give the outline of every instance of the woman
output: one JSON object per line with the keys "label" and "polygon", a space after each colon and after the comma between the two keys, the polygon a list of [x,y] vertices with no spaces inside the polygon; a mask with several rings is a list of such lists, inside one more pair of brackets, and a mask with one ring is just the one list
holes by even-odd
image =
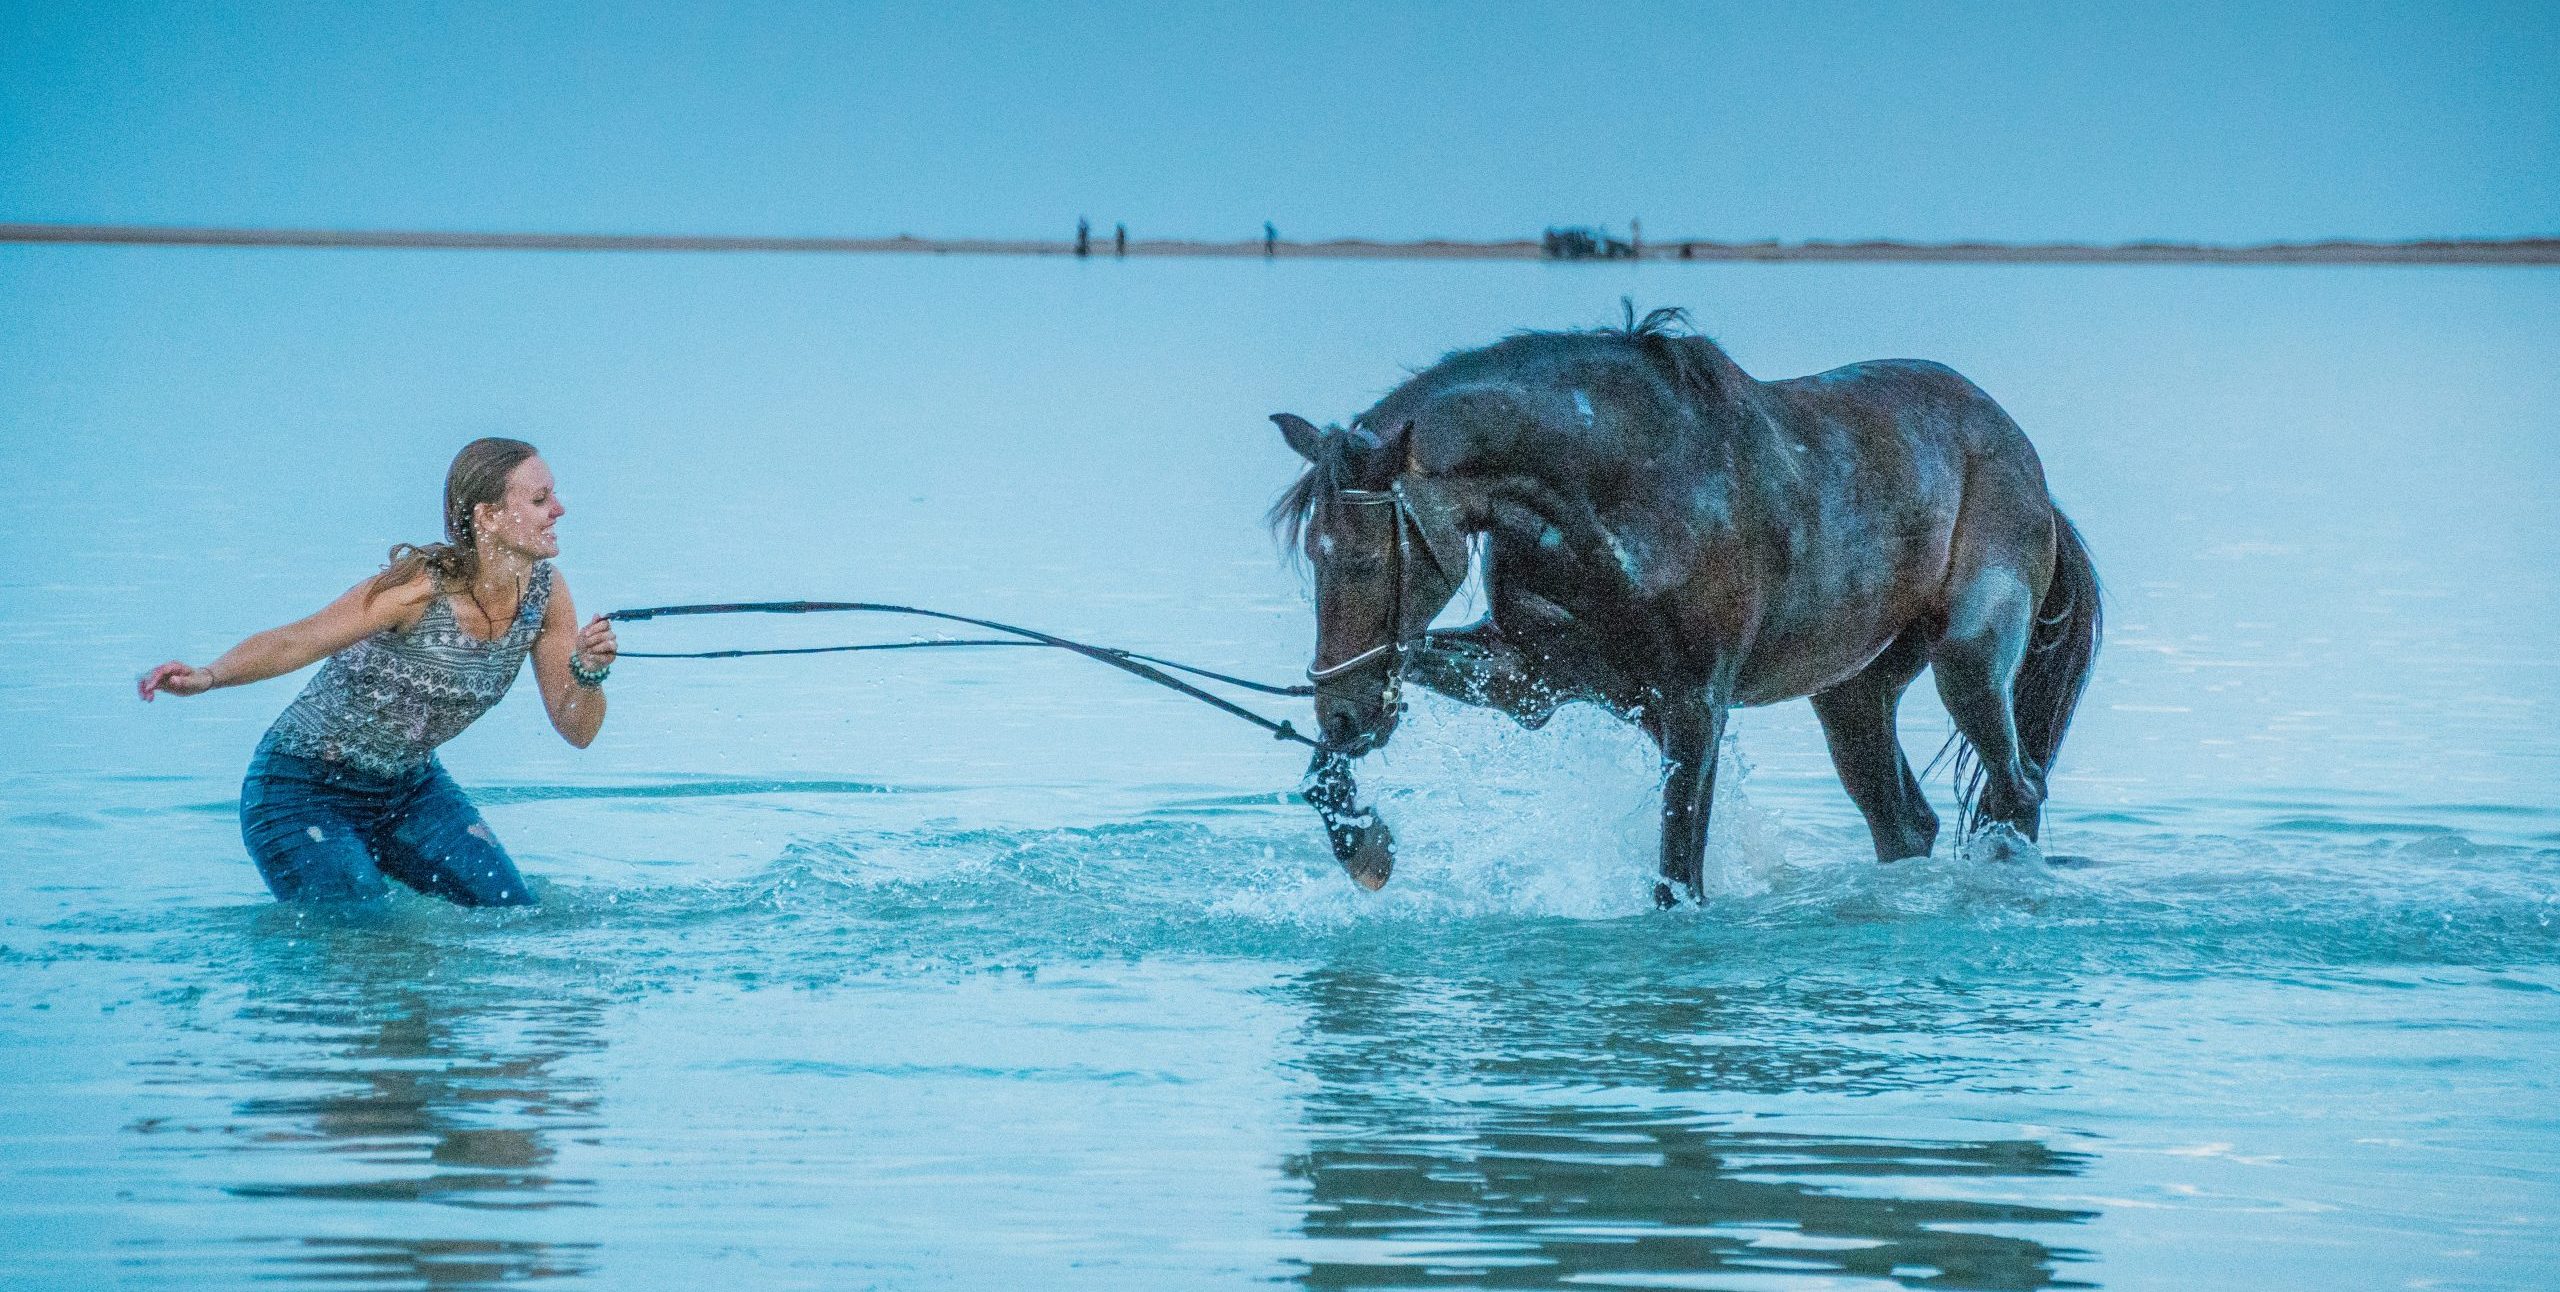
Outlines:
{"label": "woman", "polygon": [[568,588],[548,560],[559,552],[553,527],[564,513],[550,471],[531,444],[489,437],[469,444],[455,457],[446,479],[443,544],[394,546],[387,567],[308,618],[249,637],[203,669],[172,660],[140,678],[139,696],[190,695],[284,675],[326,657],[328,662],[270,728],[252,760],[240,800],[243,837],[271,892],[285,901],[361,900],[386,893],[385,877],[463,905],[520,905],[535,901],[511,860],[432,752],[493,706],[508,690],[528,653],[553,727],[574,747],[589,746],[606,716],[603,685],[618,647],[610,624],[600,617],[578,629]]}

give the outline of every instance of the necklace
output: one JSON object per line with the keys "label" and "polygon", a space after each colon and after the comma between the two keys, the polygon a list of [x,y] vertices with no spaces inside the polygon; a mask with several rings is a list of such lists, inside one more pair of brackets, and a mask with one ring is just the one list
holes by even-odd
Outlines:
{"label": "necklace", "polygon": [[482,615],[490,630],[481,640],[495,640],[504,636],[517,614],[521,611],[524,597],[529,589],[530,576],[515,583],[515,595],[510,614],[504,622],[492,614],[481,598],[477,579],[465,587],[465,591],[475,607]]}

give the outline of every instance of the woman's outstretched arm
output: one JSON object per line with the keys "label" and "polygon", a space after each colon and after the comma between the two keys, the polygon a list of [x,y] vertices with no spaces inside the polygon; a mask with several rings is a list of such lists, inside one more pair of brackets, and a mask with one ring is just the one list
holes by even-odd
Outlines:
{"label": "woman's outstretched arm", "polygon": [[375,633],[403,625],[414,618],[432,596],[433,580],[422,575],[375,595],[373,578],[363,581],[319,611],[300,620],[250,636],[202,669],[174,660],[151,669],[138,680],[138,694],[146,703],[162,691],[179,696],[193,696],[221,687],[242,685],[294,672]]}
{"label": "woman's outstretched arm", "polygon": [[552,725],[567,743],[582,750],[591,744],[603,723],[608,703],[600,685],[581,684],[572,668],[573,657],[592,677],[609,668],[615,658],[618,646],[611,622],[599,616],[580,629],[566,580],[554,570],[553,587],[542,625],[531,651],[535,675]]}

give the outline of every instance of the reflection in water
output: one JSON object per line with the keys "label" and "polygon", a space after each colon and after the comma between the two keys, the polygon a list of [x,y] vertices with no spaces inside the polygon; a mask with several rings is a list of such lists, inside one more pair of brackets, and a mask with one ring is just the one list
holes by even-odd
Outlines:
{"label": "reflection in water", "polygon": [[2028,1140],[1895,1141],[1738,1130],[1620,1109],[1501,1106],[1449,1106],[1400,1129],[1339,1128],[1342,1135],[1287,1165],[1311,1190],[1305,1283],[1325,1287],[1451,1284],[1540,1287],[1590,1275],[1722,1272],[1769,1274],[1837,1273],[1970,1288],[2022,1289],[2061,1286],[2053,1262],[2075,1254],[2014,1233],[2013,1226],[2079,1222],[2092,1214],[2023,1204],[1910,1194],[1927,1184],[2074,1174],[2082,1159]]}
{"label": "reflection in water", "polygon": [[129,1128],[142,1135],[179,1138],[152,1147],[213,1164],[221,1192],[240,1199],[303,1205],[242,1226],[256,1244],[262,1279],[469,1286],[589,1272],[591,1244],[540,1242],[379,1204],[429,1203],[469,1211],[529,1211],[586,1205],[592,1182],[555,1173],[558,1135],[598,1125],[593,1080],[559,1072],[563,1059],[598,1050],[599,1001],[566,984],[575,977],[512,964],[437,931],[468,918],[438,911],[420,929],[376,913],[275,936],[291,912],[268,915],[252,938],[247,1004],[196,1025],[221,1033],[225,1058],[207,1075],[235,1094],[228,1123],[214,1140],[155,1118]]}
{"label": "reflection in water", "polygon": [[[2055,1267],[2087,1253],[2042,1241],[2041,1227],[2088,1221],[2094,1213],[2007,1201],[2011,1182],[2080,1174],[2088,1157],[2026,1137],[1838,1134],[1835,1119],[1757,1118],[1699,1107],[1698,1093],[1871,1092],[1948,1080],[1944,1066],[1842,1038],[1962,1026],[1945,999],[1852,992],[1856,1012],[1759,1032],[1793,1039],[1784,1045],[1749,1042],[1773,1009],[1821,1015],[1842,1003],[1836,992],[1778,986],[1728,993],[1686,987],[1646,1001],[1507,978],[1499,991],[1426,978],[1330,968],[1292,984],[1309,1011],[1310,1148],[1285,1164],[1308,1191],[1301,1279],[1310,1286],[1544,1286],[1572,1282],[1738,1287],[1773,1278],[1865,1278],[1942,1287],[2016,1289],[2073,1286]],[[1970,1022],[2001,1029],[2046,1026],[2006,1003]]]}
{"label": "reflection in water", "polygon": [[262,1271],[261,1280],[309,1283],[344,1283],[380,1286],[474,1287],[588,1273],[591,1267],[584,1258],[593,1245],[475,1240],[309,1238],[291,1241],[289,1253],[267,1259],[287,1265],[281,1272]]}
{"label": "reflection in water", "polygon": [[543,1207],[571,1204],[560,1192],[586,1183],[552,1178],[546,1132],[589,1123],[593,1100],[556,1089],[549,1067],[579,1042],[580,1015],[549,1008],[531,1020],[522,1004],[475,1016],[450,1013],[455,996],[401,990],[358,1001],[269,1003],[243,1010],[238,1021],[272,1038],[287,1035],[323,1048],[271,1066],[244,1059],[261,1084],[304,1088],[308,1093],[247,1098],[236,1111],[255,1126],[257,1147],[321,1151],[358,1166],[354,1178],[265,1182],[232,1186],[234,1195],[437,1202],[476,1207]]}

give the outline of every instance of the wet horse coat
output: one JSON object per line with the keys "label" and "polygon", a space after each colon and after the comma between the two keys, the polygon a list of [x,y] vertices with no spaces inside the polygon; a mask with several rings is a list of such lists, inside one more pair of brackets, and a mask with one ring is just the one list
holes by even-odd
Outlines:
{"label": "wet horse coat", "polygon": [[[1564,702],[1595,701],[1642,725],[1665,756],[1661,899],[1702,893],[1701,866],[1717,749],[1731,707],[1811,698],[1846,789],[1868,822],[1880,860],[1927,854],[1939,824],[1897,740],[1894,706],[1923,666],[1931,666],[1960,738],[1980,761],[1966,816],[2035,837],[2049,771],[2095,657],[2101,631],[2096,573],[2075,531],[2050,500],[2039,461],[2021,430],[1987,394],[1939,363],[1885,359],[1775,383],[1752,379],[1706,337],[1680,334],[1681,313],[1660,310],[1620,330],[1524,334],[1443,359],[1337,430],[1286,413],[1273,417],[1309,469],[1274,508],[1274,520],[1300,542],[1317,575],[1317,718],[1332,748],[1319,753],[1309,786],[1353,875],[1373,887],[1387,877],[1383,838],[1367,847],[1351,815],[1348,763],[1392,734],[1403,680],[1540,725]],[[1447,555],[1480,538],[1489,615],[1466,629],[1426,631],[1465,577]]]}

